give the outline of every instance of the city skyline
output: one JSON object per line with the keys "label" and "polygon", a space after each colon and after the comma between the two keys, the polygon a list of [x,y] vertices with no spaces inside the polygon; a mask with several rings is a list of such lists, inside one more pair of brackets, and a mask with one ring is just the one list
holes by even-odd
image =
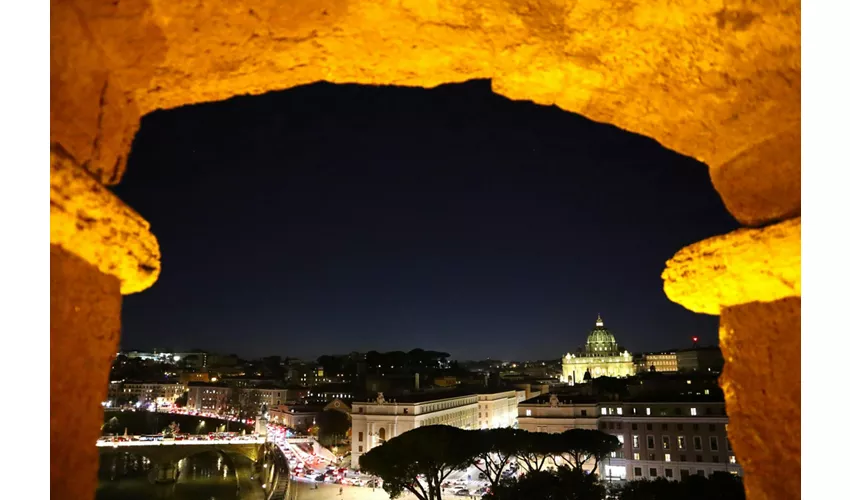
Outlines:
{"label": "city skyline", "polygon": [[[415,347],[451,352],[454,359],[551,359],[580,346],[600,312],[622,346],[634,352],[684,347],[692,335],[716,344],[718,318],[692,313],[666,299],[660,276],[665,261],[685,245],[738,228],[713,189],[706,166],[663,148],[654,141],[553,108],[508,100],[492,93],[486,80],[426,89],[318,84],[265,95],[153,113],[144,118],[130,157],[127,174],[115,193],[149,219],[163,250],[162,275],[147,293],[124,297],[122,347],[169,345],[259,357],[273,354],[307,358],[330,352],[410,350]],[[159,182],[164,175],[171,179],[166,189]]]}

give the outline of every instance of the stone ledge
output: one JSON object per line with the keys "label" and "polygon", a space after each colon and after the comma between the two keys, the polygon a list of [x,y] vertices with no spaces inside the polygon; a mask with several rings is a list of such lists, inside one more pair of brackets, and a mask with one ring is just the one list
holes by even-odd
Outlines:
{"label": "stone ledge", "polygon": [[796,218],[763,228],[738,230],[728,234],[708,239],[689,246],[676,253],[666,264],[666,268],[662,274],[665,292],[669,299],[694,312],[718,315],[723,307],[756,302],[769,302],[791,297],[801,297],[801,218]]}
{"label": "stone ledge", "polygon": [[121,284],[120,291],[125,295],[145,290],[155,282],[160,272],[160,249],[147,221],[127,206],[117,197],[60,150],[51,147],[50,243],[78,256],[104,273],[117,277]]}

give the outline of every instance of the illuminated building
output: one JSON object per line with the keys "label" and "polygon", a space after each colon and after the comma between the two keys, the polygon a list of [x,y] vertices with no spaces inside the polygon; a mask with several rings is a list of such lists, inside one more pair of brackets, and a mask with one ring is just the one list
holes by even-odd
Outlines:
{"label": "illuminated building", "polygon": [[221,413],[228,407],[233,394],[231,387],[201,383],[192,383],[188,389],[187,408],[200,411],[211,411],[217,413]]}
{"label": "illuminated building", "polygon": [[159,405],[170,405],[186,391],[186,386],[180,383],[162,383],[140,382],[124,382],[119,392],[120,396],[124,398],[135,398],[143,404],[150,403],[155,403]]}
{"label": "illuminated building", "polygon": [[674,352],[666,353],[648,353],[635,358],[634,362],[637,372],[651,371],[660,372],[677,372],[679,368],[678,365],[678,355]]}
{"label": "illuminated building", "polygon": [[588,335],[584,350],[575,354],[569,353],[563,357],[561,381],[572,385],[583,382],[590,378],[595,378],[603,376],[614,377],[625,377],[634,375],[635,371],[632,355],[626,350],[620,351],[614,335],[604,326],[601,316],[598,316],[595,327]]}
{"label": "illuminated building", "polygon": [[742,469],[731,447],[727,434],[728,418],[723,401],[707,395],[694,395],[679,397],[674,402],[666,398],[641,397],[626,401],[595,402],[590,399],[570,401],[566,395],[560,400],[554,395],[544,395],[519,405],[519,428],[535,432],[559,433],[572,428],[597,429],[617,437],[622,444],[622,448],[610,456],[596,471],[605,481],[616,481],[663,478],[670,480],[682,480],[690,475],[709,476],[715,472],[728,472],[742,475]]}
{"label": "illuminated building", "polygon": [[430,425],[447,425],[464,429],[483,429],[516,426],[518,391],[510,390],[490,393],[452,394],[443,392],[435,394],[419,394],[397,400],[386,400],[381,392],[374,402],[354,402],[351,409],[352,425],[352,458],[351,467],[355,469],[359,468],[359,458],[365,453],[390,439],[415,428]]}

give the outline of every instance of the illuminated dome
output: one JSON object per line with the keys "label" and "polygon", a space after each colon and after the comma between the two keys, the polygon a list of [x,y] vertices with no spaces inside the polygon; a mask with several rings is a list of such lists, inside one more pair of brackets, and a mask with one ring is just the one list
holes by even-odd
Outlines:
{"label": "illuminated dome", "polygon": [[619,354],[619,349],[614,336],[604,325],[601,315],[597,317],[595,328],[589,334],[587,338],[586,345],[585,355],[592,356],[607,356]]}

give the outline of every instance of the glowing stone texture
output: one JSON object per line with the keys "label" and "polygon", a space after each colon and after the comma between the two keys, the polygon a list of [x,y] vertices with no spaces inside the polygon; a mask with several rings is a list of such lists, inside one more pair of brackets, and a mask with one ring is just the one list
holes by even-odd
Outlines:
{"label": "glowing stone texture", "polygon": [[788,162],[769,145],[782,133],[799,137],[800,101],[800,1],[672,0],[619,1],[579,0],[286,0],[224,0],[177,2],[170,0],[124,0],[116,2],[89,0],[51,1],[51,137],[106,184],[119,182],[139,116],[154,109],[223,99],[240,94],[258,94],[322,80],[341,83],[388,84],[428,87],[476,78],[492,78],[494,91],[511,98],[550,104],[657,139],[664,146],[706,162],[728,208],[743,223],[752,224],[799,215],[799,162]]}
{"label": "glowing stone texture", "polygon": [[722,307],[755,302],[768,302],[801,295],[801,220],[797,218],[760,229],[744,229],[696,243],[681,250],[669,261],[663,275],[665,292],[670,299],[695,312],[719,315]]}
{"label": "glowing stone texture", "polygon": [[71,160],[57,152],[51,152],[50,242],[80,257],[97,268],[100,272],[117,277],[120,282],[120,292],[125,295],[149,288],[156,280],[160,271],[160,252],[157,240],[150,231],[148,222],[131,209],[84,170],[74,165]]}

